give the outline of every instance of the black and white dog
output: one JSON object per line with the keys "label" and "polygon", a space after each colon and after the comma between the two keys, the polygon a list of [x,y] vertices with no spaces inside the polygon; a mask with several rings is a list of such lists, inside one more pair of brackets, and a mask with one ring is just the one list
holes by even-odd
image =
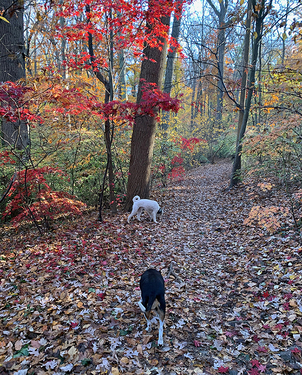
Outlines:
{"label": "black and white dog", "polygon": [[152,220],[156,223],[157,223],[156,218],[156,214],[158,213],[162,213],[162,210],[157,202],[153,200],[147,199],[140,199],[140,197],[136,195],[133,199],[133,205],[131,214],[128,217],[127,222],[130,223],[130,219],[135,215],[137,215],[137,218],[140,222],[140,216],[143,210],[146,210]]}
{"label": "black and white dog", "polygon": [[162,276],[160,272],[154,269],[147,269],[142,275],[140,281],[141,296],[141,300],[138,304],[143,312],[147,322],[147,331],[149,331],[151,327],[151,310],[155,310],[159,318],[159,332],[158,345],[163,345],[163,330],[165,315],[165,292],[164,281]]}

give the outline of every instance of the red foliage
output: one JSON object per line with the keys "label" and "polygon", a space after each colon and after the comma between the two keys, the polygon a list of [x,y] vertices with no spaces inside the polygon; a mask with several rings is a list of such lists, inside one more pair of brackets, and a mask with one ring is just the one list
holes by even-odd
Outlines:
{"label": "red foliage", "polygon": [[12,200],[8,203],[2,217],[12,216],[15,224],[25,220],[32,220],[33,218],[32,214],[37,221],[45,218],[52,219],[59,214],[72,214],[77,215],[81,214],[81,210],[85,207],[85,204],[75,199],[75,197],[67,193],[59,191],[52,191],[50,187],[47,183],[45,175],[50,174],[56,174],[60,176],[64,175],[62,171],[51,167],[45,167],[41,168],[24,170],[18,172],[18,176],[13,184],[9,195]]}
{"label": "red foliage", "polygon": [[48,102],[53,103],[52,107],[48,111],[61,113],[65,115],[77,115],[81,113],[89,113],[104,119],[110,118],[116,121],[127,122],[132,125],[136,117],[146,115],[156,117],[158,114],[159,109],[166,111],[170,111],[177,112],[180,107],[180,101],[177,97],[172,99],[169,94],[164,93],[153,84],[147,84],[145,83],[142,89],[143,93],[142,98],[142,102],[139,104],[131,102],[123,102],[116,100],[111,101],[108,103],[100,103],[97,97],[92,96],[88,97],[82,94],[79,88],[66,89],[60,86],[59,86],[49,94],[47,98]]}
{"label": "red foliage", "polygon": [[206,143],[207,141],[203,139],[194,137],[187,139],[183,137],[180,137],[180,139],[175,140],[175,143],[179,144],[182,150],[188,150],[192,152],[194,149],[195,145],[201,142],[202,142]]}
{"label": "red foliage", "polygon": [[180,180],[184,177],[185,173],[185,170],[183,166],[176,166],[178,167],[174,167],[170,173],[168,174],[168,178],[173,179],[178,178]]}
{"label": "red foliage", "polygon": [[[69,41],[82,41],[86,42],[88,34],[92,35],[95,42],[101,46],[103,41],[108,37],[111,31],[114,36],[114,45],[116,50],[131,48],[132,53],[136,56],[141,55],[146,43],[152,46],[158,46],[158,38],[168,38],[168,28],[161,23],[161,18],[170,15],[176,8],[179,14],[182,2],[169,0],[150,2],[149,7],[146,6],[146,3],[139,0],[123,0],[116,2],[105,0],[96,1],[90,0],[85,0],[81,2],[69,0],[68,2],[64,2],[64,7],[58,7],[55,15],[69,20],[63,26],[58,25],[53,36],[55,38],[64,38]],[[66,64],[75,68],[85,67],[85,54],[81,53],[72,59],[67,58]],[[100,65],[104,69],[105,60],[102,60],[102,53],[98,56],[93,56],[93,65],[96,70]],[[153,26],[148,29],[148,33],[144,32],[148,24]],[[99,59],[99,65],[95,64],[97,59]],[[101,21],[106,17],[106,22]],[[85,13],[85,18],[81,17]]]}
{"label": "red foliage", "polygon": [[0,166],[4,166],[6,164],[14,164],[17,162],[11,157],[11,153],[7,151],[2,151],[0,154]]}
{"label": "red foliage", "polygon": [[230,368],[221,366],[218,368],[218,372],[221,373],[228,373],[229,371],[229,369]]}
{"label": "red foliage", "polygon": [[179,154],[175,156],[174,156],[171,162],[172,165],[178,164],[180,165],[182,164],[184,159],[180,156],[180,154]]}
{"label": "red foliage", "polygon": [[28,107],[29,101],[24,97],[29,91],[33,91],[32,89],[21,84],[19,84],[12,82],[8,81],[0,84],[0,117],[3,117],[9,121],[14,122],[19,120],[24,121],[28,121],[32,122],[41,121],[41,118],[37,115],[29,111]]}

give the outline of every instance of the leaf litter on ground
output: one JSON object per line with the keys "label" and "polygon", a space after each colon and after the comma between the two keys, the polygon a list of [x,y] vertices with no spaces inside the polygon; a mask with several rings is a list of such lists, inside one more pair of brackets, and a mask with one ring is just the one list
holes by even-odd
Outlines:
{"label": "leaf litter on ground", "polygon": [[[104,223],[99,223],[94,212],[62,223],[50,233],[41,237],[32,229],[4,232],[1,237],[0,302],[0,374],[174,374],[302,374],[302,348],[301,247],[292,230],[272,234],[264,228],[242,224],[255,204],[256,196],[250,193],[251,185],[242,185],[227,192],[231,168],[231,163],[223,161],[213,165],[206,165],[188,172],[184,179],[171,183],[164,189],[157,191],[154,195],[164,209],[164,214],[157,225],[144,216],[140,223],[135,219],[127,225],[127,214],[122,212],[116,216],[107,216]],[[144,270],[151,267],[161,270],[165,279],[167,311],[164,332],[164,346],[157,347],[158,324],[154,321],[151,332],[146,332],[146,323],[137,303],[140,298],[139,279]],[[277,191],[270,195],[270,202],[284,205],[284,197]]]}

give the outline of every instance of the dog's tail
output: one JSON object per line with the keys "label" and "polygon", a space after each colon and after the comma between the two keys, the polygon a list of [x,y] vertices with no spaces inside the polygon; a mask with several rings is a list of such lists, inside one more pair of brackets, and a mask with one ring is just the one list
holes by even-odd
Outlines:
{"label": "dog's tail", "polygon": [[135,197],[134,195],[133,202],[134,204],[135,202],[140,200],[140,198],[137,194]]}

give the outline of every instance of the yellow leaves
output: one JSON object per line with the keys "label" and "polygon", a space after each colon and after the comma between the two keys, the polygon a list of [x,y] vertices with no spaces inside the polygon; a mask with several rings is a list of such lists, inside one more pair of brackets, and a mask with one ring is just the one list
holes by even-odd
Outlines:
{"label": "yellow leaves", "polygon": [[275,206],[270,206],[266,207],[262,206],[254,206],[251,210],[248,217],[244,220],[244,224],[249,226],[253,226],[253,225],[261,227],[265,229],[270,233],[274,233],[277,229],[281,227],[282,223],[282,218],[289,216],[289,209],[287,208]]}
{"label": "yellow leaves", "polygon": [[[264,109],[267,113],[270,113],[273,108],[279,101],[279,96],[275,94],[271,94],[264,103],[264,107],[269,107]],[[270,107],[272,108],[269,108]]]}
{"label": "yellow leaves", "polygon": [[5,17],[1,16],[0,15],[0,20],[2,20],[8,23],[10,23]]}
{"label": "yellow leaves", "polygon": [[257,186],[260,187],[261,190],[265,192],[268,191],[270,191],[274,185],[273,185],[270,183],[269,183],[263,182],[265,183],[258,183]]}

